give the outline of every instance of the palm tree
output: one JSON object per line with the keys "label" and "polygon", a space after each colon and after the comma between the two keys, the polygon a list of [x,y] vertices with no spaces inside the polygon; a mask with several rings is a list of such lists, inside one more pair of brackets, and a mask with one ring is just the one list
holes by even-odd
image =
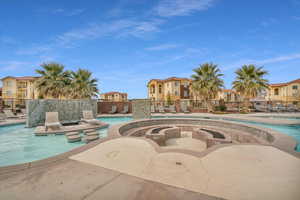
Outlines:
{"label": "palm tree", "polygon": [[217,65],[216,65],[212,63],[204,63],[197,68],[193,70],[196,73],[191,76],[192,78],[192,88],[195,94],[201,97],[201,98],[206,104],[209,112],[213,111],[213,106],[212,108],[211,100],[215,98],[223,86],[224,88],[224,83],[222,79],[220,78],[224,75],[220,73],[220,70]]}
{"label": "palm tree", "polygon": [[235,72],[236,76],[235,80],[233,83],[233,88],[240,94],[244,101],[244,111],[248,112],[249,104],[251,98],[255,98],[258,94],[258,93],[267,88],[268,88],[268,80],[263,77],[269,73],[265,70],[263,70],[263,67],[258,67],[252,64],[249,65],[244,65]]}
{"label": "palm tree", "polygon": [[68,71],[64,71],[64,66],[60,64],[52,62],[53,63],[45,63],[40,66],[44,69],[40,70],[36,70],[36,74],[37,73],[42,76],[35,83],[39,93],[39,96],[41,96],[49,98],[61,98],[66,96],[67,92],[66,88],[70,83],[70,72]]}
{"label": "palm tree", "polygon": [[92,78],[92,74],[91,72],[87,70],[80,69],[76,72],[71,72],[71,83],[69,89],[68,87],[69,93],[69,97],[73,98],[74,99],[83,99],[90,98],[97,95],[98,91],[97,86],[97,79]]}

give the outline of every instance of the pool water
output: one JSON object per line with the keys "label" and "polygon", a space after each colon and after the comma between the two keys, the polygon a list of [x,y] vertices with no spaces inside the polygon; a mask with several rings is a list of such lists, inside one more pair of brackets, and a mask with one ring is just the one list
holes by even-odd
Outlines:
{"label": "pool water", "polygon": [[[85,144],[84,142],[69,143],[64,135],[34,136],[34,129],[30,128],[24,128],[24,125],[13,125],[11,126],[0,127],[0,166],[13,165],[42,159],[57,155],[71,150],[77,147],[79,147]],[[100,133],[100,137],[106,136],[107,129],[103,129],[99,131]]]}
{"label": "pool water", "polygon": [[[35,136],[34,133],[34,129],[30,128],[25,128],[23,123],[22,125],[14,125],[10,126],[0,127],[0,166],[12,165],[44,159],[53,156],[69,151],[77,147],[84,145],[84,142],[68,143],[66,137],[63,135]],[[248,124],[255,124],[255,125],[274,129],[285,134],[293,136],[300,144],[300,125],[294,126],[281,126],[262,124],[263,123],[241,122]],[[128,122],[133,119],[130,117],[103,117],[98,119],[111,125]],[[100,132],[100,137],[107,137],[107,129],[102,129],[98,131]],[[300,146],[299,144],[296,150],[300,152]],[[174,116],[170,118],[174,118]]]}
{"label": "pool water", "polygon": [[247,122],[239,120],[230,119],[230,121],[234,121],[243,123],[248,124],[252,124],[258,126],[264,127],[266,128],[270,128],[281,133],[283,133],[291,136],[295,138],[298,143],[297,148],[296,146],[296,151],[300,152],[300,125],[273,125],[261,123],[255,122]]}

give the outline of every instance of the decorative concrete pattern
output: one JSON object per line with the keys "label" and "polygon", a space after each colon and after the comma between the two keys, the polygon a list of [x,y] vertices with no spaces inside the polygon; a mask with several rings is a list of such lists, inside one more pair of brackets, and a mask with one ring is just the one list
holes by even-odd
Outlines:
{"label": "decorative concrete pattern", "polygon": [[134,120],[141,119],[150,119],[151,117],[151,111],[150,107],[151,105],[151,101],[147,99],[135,99],[137,100],[132,100],[132,115]]}
{"label": "decorative concrete pattern", "polygon": [[95,100],[30,100],[26,102],[27,114],[28,112],[28,114],[26,123],[27,127],[35,127],[39,125],[43,125],[45,121],[45,113],[48,112],[59,112],[59,119],[62,123],[66,122],[70,122],[79,121],[82,117],[82,111],[85,110],[92,110],[94,115],[95,116],[96,116],[97,110],[97,101]]}

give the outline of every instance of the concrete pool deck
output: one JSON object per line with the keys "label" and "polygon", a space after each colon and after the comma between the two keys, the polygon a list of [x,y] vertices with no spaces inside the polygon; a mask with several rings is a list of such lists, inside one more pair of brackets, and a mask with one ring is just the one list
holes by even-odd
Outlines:
{"label": "concrete pool deck", "polygon": [[77,155],[70,157],[71,159],[85,163],[109,169],[144,179],[169,185],[196,192],[228,199],[234,199],[238,200],[243,199],[268,199],[279,200],[283,199],[296,200],[300,198],[300,193],[299,189],[300,181],[300,176],[299,172],[300,164],[300,159],[271,146],[249,145],[237,145],[220,148],[204,156],[194,156],[187,154],[176,152],[159,153],[146,141],[142,139],[124,137],[105,142]]}
{"label": "concrete pool deck", "polygon": [[14,170],[9,167],[0,168],[0,199],[70,199],[74,200],[81,199],[163,199],[199,199],[203,200],[216,199],[236,199],[241,200],[256,199],[280,199],[298,200],[300,196],[299,186],[300,182],[300,159],[296,157],[271,146],[247,145],[222,146],[211,150],[210,154],[192,154],[188,151],[171,151],[164,153],[158,153],[143,139],[125,137],[116,139],[108,138],[94,142],[58,156],[54,158],[33,162],[29,165],[16,166]]}
{"label": "concrete pool deck", "polygon": [[[300,113],[260,113],[238,114],[222,114],[200,113],[186,113],[188,114],[180,113],[152,113],[152,116],[157,117],[187,117],[185,118],[191,117],[208,118],[217,119],[238,120],[248,122],[255,122],[268,124],[273,125],[299,125],[300,123],[300,119],[299,120],[293,120],[286,118],[289,117],[300,117]],[[101,114],[96,117],[130,117],[133,115],[129,114]],[[272,117],[270,116],[283,117],[281,118],[269,118],[267,117]],[[265,116],[267,118],[262,118]]]}
{"label": "concrete pool deck", "polygon": [[69,159],[70,156],[83,152],[104,142],[111,139],[106,138],[88,144],[65,153],[46,159],[18,165],[5,167],[0,167],[0,199],[19,200],[27,199],[36,200],[60,199],[71,200],[90,200],[94,199],[123,200],[163,199],[168,200],[180,199],[193,200],[218,200],[223,199],[204,194],[198,193],[164,184],[143,179],[93,165]]}

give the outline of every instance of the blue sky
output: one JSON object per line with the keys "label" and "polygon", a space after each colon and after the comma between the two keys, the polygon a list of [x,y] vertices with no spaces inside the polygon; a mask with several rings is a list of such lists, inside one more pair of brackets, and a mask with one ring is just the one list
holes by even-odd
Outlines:
{"label": "blue sky", "polygon": [[1,0],[0,5],[0,77],[11,75],[16,76],[35,75],[34,70],[38,68],[40,63],[54,61],[64,64],[67,69],[75,70],[79,67],[89,69],[99,81],[99,88],[102,92],[115,91],[128,92],[130,98],[142,98],[147,96],[146,83],[153,78],[166,78],[171,76],[190,77],[193,69],[206,62],[213,62],[218,64],[223,73],[226,85],[229,89],[234,78],[234,71],[243,64],[253,63],[266,68],[271,74],[267,76],[271,83],[289,81],[300,77],[300,0],[253,0],[249,1],[231,0],[87,0]]}

